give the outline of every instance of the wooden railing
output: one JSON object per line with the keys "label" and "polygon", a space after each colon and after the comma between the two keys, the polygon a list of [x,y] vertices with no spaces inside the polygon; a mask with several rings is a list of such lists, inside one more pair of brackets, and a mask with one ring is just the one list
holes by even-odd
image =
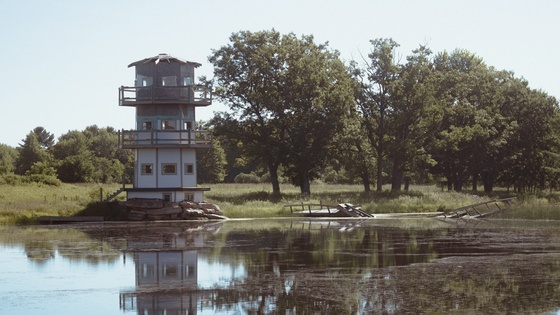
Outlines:
{"label": "wooden railing", "polygon": [[211,148],[211,135],[209,131],[203,130],[123,130],[119,132],[119,146],[123,148],[161,147],[183,147],[206,148]]}
{"label": "wooden railing", "polygon": [[495,213],[503,211],[511,206],[516,197],[511,197],[509,198],[497,199],[470,205],[462,207],[449,211],[443,213],[444,218],[460,218],[466,216],[471,217],[480,218],[491,215]]}
{"label": "wooden railing", "polygon": [[121,86],[119,89],[119,106],[134,106],[140,104],[151,104],[174,103],[191,104],[199,106],[204,106],[211,105],[212,101],[212,92],[211,88],[201,85],[193,85],[189,86],[164,86],[133,87]]}

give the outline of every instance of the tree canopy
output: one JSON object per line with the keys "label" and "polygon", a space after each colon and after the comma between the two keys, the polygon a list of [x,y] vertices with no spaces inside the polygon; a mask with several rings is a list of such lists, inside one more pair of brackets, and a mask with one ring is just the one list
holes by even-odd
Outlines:
{"label": "tree canopy", "polygon": [[37,127],[29,132],[18,148],[12,149],[7,146],[0,146],[0,174],[5,174],[12,171],[20,175],[34,175],[44,181],[39,175],[46,176],[65,182],[96,182],[105,183],[130,181],[134,158],[132,151],[118,148],[118,137],[116,132],[112,127],[100,128],[94,125],[88,127],[83,131],[69,131],[59,137],[56,143],[52,134],[42,127]]}
{"label": "tree canopy", "polygon": [[347,172],[342,178],[359,178],[367,192],[375,179],[378,192],[387,182],[395,192],[404,184],[406,190],[411,181],[422,182],[445,181],[449,189],[462,190],[468,182],[475,191],[481,182],[486,192],[491,192],[496,185],[531,191],[553,187],[560,183],[560,172],[558,122],[558,101],[544,92],[529,88],[528,82],[509,71],[501,71],[485,64],[482,58],[464,49],[434,53],[426,46],[421,45],[407,56],[403,62],[397,58],[398,43],[389,38],[371,40],[371,52],[360,61],[351,61],[345,70],[336,52],[314,43],[311,36],[282,35],[273,31],[233,33],[230,45],[214,51],[209,59],[214,65],[216,94],[231,110],[217,114],[212,121],[216,134],[236,144],[227,146],[226,155],[233,154],[245,161],[245,165],[253,163],[267,165],[275,192],[279,192],[277,176],[279,169],[307,194],[309,180],[326,177],[325,172]]}
{"label": "tree canopy", "polygon": [[[211,183],[225,181],[270,181],[274,195],[280,195],[280,182],[290,182],[300,187],[301,193],[309,194],[311,181],[361,183],[367,193],[374,182],[377,192],[390,183],[392,192],[407,189],[411,183],[441,183],[451,190],[477,189],[481,185],[487,194],[499,186],[522,192],[560,189],[560,114],[558,100],[543,91],[530,88],[529,82],[510,71],[496,69],[472,52],[462,49],[434,53],[426,45],[421,45],[400,59],[398,51],[399,44],[390,38],[373,39],[369,53],[358,60],[342,62],[338,52],[325,43],[317,43],[311,35],[281,34],[273,29],[259,32],[240,31],[232,34],[227,44],[213,51],[209,58],[214,67],[214,77],[204,83],[213,85],[215,98],[229,109],[218,113],[209,121],[199,123],[199,127],[211,130],[214,136],[212,149],[197,151],[199,182]],[[130,181],[134,165],[133,152],[118,148],[117,134],[112,127],[100,128],[93,124],[82,131],[69,131],[57,139],[43,127],[37,127],[28,133],[16,149],[0,144],[0,175],[15,173],[23,176],[48,177],[70,182],[109,182]]]}
{"label": "tree canopy", "polygon": [[316,44],[312,36],[297,37],[293,34],[282,35],[275,31],[234,33],[230,38],[230,44],[214,51],[209,60],[214,66],[215,96],[228,105],[230,112],[218,114],[213,120],[217,133],[237,142],[244,155],[255,163],[261,163],[267,166],[275,194],[280,193],[278,170],[281,164],[292,182],[300,187],[303,194],[310,194],[310,180],[318,177],[328,160],[332,141],[343,129],[353,103],[352,81],[337,52],[329,49],[327,44]]}

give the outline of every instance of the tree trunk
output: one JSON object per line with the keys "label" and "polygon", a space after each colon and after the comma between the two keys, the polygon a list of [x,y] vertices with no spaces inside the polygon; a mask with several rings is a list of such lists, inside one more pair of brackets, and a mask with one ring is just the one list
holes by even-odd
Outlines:
{"label": "tree trunk", "polygon": [[377,131],[378,145],[376,150],[377,156],[377,192],[382,192],[383,178],[383,154],[385,149],[384,144],[383,137],[385,132],[384,129],[384,117],[385,111],[384,107],[380,108],[379,126]]}
{"label": "tree trunk", "polygon": [[397,158],[393,159],[393,172],[391,182],[391,191],[393,192],[397,192],[401,190],[401,186],[403,181],[404,174],[404,170],[403,163],[400,158]]}
{"label": "tree trunk", "polygon": [[273,190],[273,192],[272,192],[274,196],[279,196],[280,194],[280,187],[278,177],[278,165],[274,163],[270,162],[269,161],[268,166],[269,172]]}
{"label": "tree trunk", "polygon": [[478,173],[473,175],[472,184],[472,191],[476,192],[477,191],[478,181],[479,174]]}
{"label": "tree trunk", "polygon": [[306,172],[305,171],[300,174],[300,188],[301,194],[306,195],[310,195],[310,186],[309,177],[308,177]]}
{"label": "tree trunk", "polygon": [[494,180],[494,176],[488,172],[484,172],[482,175],[482,179],[485,193],[491,193],[493,190]]}
{"label": "tree trunk", "polygon": [[382,184],[383,186],[382,179],[383,167],[382,156],[381,156],[378,151],[377,164],[377,169],[376,188],[377,192],[382,192]]}
{"label": "tree trunk", "polygon": [[368,193],[369,192],[371,191],[371,182],[369,174],[368,175],[367,171],[364,171],[362,174],[361,179],[362,177],[362,181],[364,188],[364,192]]}
{"label": "tree trunk", "polygon": [[404,179],[404,189],[407,193],[409,191],[410,181],[410,177],[406,176]]}
{"label": "tree trunk", "polygon": [[[362,165],[362,169],[360,173],[360,178],[362,179],[362,183],[364,187],[364,191],[368,194],[371,190],[371,178],[369,170],[365,162],[360,159]],[[365,155],[359,141],[356,141],[356,147],[360,156],[361,156],[364,160],[368,158],[363,155]]]}
{"label": "tree trunk", "polygon": [[454,190],[457,192],[461,192],[462,190],[463,184],[462,180],[458,178],[460,176],[457,176],[457,177],[454,183]]}
{"label": "tree trunk", "polygon": [[453,185],[455,181],[455,179],[454,175],[450,172],[446,177],[447,181],[447,189],[448,191],[452,191],[453,189]]}

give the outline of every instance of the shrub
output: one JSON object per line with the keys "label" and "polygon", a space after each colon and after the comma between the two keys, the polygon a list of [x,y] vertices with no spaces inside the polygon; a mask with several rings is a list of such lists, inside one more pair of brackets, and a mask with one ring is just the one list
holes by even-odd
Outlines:
{"label": "shrub", "polygon": [[32,175],[25,176],[28,181],[31,182],[39,183],[52,186],[59,186],[61,185],[61,181],[55,176],[42,174],[30,174]]}
{"label": "shrub", "polygon": [[234,178],[234,182],[237,183],[260,183],[260,179],[256,174],[252,173],[248,174],[244,173],[240,173]]}
{"label": "shrub", "polygon": [[14,174],[7,174],[0,177],[0,184],[5,184],[12,185],[14,186],[25,182],[23,176]]}

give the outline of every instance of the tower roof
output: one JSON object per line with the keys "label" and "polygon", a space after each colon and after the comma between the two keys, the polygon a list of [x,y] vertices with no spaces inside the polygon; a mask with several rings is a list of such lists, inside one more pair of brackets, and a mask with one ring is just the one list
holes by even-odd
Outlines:
{"label": "tower roof", "polygon": [[159,55],[134,62],[128,65],[128,67],[136,66],[136,65],[149,63],[152,62],[156,64],[160,62],[169,62],[167,63],[175,62],[179,62],[185,64],[189,64],[194,65],[195,68],[201,66],[201,64],[196,62],[187,61],[182,59],[171,56],[165,53],[160,53]]}

